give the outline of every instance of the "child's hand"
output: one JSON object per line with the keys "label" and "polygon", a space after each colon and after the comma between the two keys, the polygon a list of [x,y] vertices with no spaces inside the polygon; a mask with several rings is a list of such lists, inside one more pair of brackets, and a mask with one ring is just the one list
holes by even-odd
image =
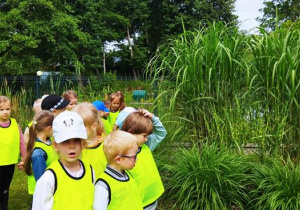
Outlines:
{"label": "child's hand", "polygon": [[152,119],[153,118],[153,114],[147,110],[143,109],[142,108],[142,112],[144,116],[150,118],[148,119]]}
{"label": "child's hand", "polygon": [[24,163],[25,162],[21,161],[17,164],[17,166],[19,170],[23,170]]}

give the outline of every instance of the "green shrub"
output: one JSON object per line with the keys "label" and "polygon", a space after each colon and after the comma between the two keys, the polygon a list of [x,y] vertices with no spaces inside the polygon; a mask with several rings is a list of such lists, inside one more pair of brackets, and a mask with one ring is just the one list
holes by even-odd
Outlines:
{"label": "green shrub", "polygon": [[229,150],[218,149],[215,145],[210,146],[206,146],[201,150],[195,146],[191,149],[181,149],[177,152],[172,151],[175,158],[170,163],[166,163],[160,164],[161,168],[161,174],[165,187],[165,195],[163,199],[165,201],[171,203],[173,208],[186,209],[211,209],[215,210],[220,209],[232,209],[234,206],[242,210],[248,201],[247,188],[247,183],[250,175],[248,175],[250,160],[250,156],[240,155],[234,153],[230,153]]}
{"label": "green shrub", "polygon": [[272,157],[274,158],[269,158],[262,164],[253,164],[253,175],[252,184],[253,190],[251,194],[251,202],[253,209],[278,209],[291,210],[300,209],[300,166],[292,162],[290,158],[287,158],[287,161],[285,161]]}

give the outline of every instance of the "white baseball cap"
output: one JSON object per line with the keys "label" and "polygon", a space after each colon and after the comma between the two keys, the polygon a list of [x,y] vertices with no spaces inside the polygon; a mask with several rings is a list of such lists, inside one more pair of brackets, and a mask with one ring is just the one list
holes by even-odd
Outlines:
{"label": "white baseball cap", "polygon": [[84,123],[83,119],[78,113],[71,111],[65,110],[67,111],[65,111],[61,113],[54,119],[52,127],[53,127],[53,133],[54,139],[56,143],[61,143],[70,139],[77,138],[83,139],[87,139],[87,131],[84,125]]}

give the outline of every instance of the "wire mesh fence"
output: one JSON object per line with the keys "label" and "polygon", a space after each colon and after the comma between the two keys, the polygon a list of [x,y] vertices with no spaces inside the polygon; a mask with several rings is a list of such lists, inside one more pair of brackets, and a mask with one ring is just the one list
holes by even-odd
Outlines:
{"label": "wire mesh fence", "polygon": [[79,99],[81,101],[106,100],[109,99],[110,94],[116,91],[121,91],[124,93],[127,106],[132,106],[138,108],[145,108],[153,111],[154,100],[156,96],[156,92],[155,87],[151,83],[151,78],[143,78],[143,77],[135,79],[132,77],[124,77],[108,76],[99,78],[95,77],[61,76],[53,75],[43,75],[41,76],[0,76],[0,91],[2,95],[26,94],[27,105],[32,105],[34,100],[46,94],[54,94],[61,95],[66,90],[72,89],[78,93]]}

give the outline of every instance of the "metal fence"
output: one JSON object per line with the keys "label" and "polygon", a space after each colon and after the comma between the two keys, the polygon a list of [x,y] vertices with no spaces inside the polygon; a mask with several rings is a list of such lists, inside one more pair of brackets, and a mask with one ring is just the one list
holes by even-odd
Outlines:
{"label": "metal fence", "polygon": [[[8,92],[13,95],[18,92],[22,92],[30,96],[28,101],[28,105],[32,104],[35,99],[40,97],[45,94],[56,94],[61,95],[65,90],[72,89],[79,93],[83,100],[103,100],[108,97],[110,93],[117,91],[122,91],[126,97],[126,103],[130,106],[146,108],[152,110],[153,106],[153,102],[156,96],[155,88],[151,84],[151,79],[147,78],[139,78],[135,79],[132,77],[120,77],[110,76],[98,78],[99,77],[85,77],[69,76],[44,75],[40,76],[0,76],[0,90],[2,95],[4,95]],[[139,92],[135,90],[144,90]]]}

